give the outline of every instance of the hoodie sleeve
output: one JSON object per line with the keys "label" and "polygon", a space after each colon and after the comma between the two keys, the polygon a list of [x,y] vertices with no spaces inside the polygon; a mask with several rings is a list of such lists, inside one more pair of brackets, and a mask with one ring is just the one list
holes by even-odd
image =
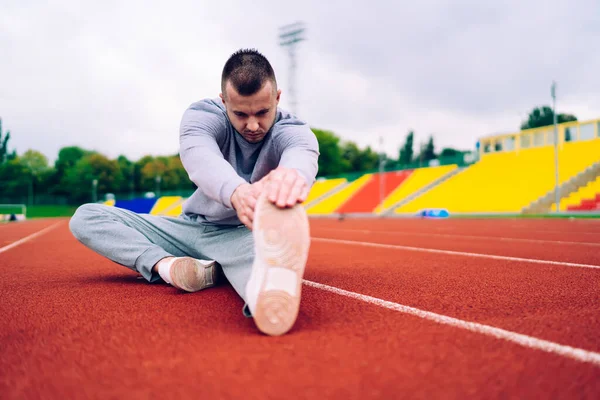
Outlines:
{"label": "hoodie sleeve", "polygon": [[307,124],[295,118],[291,118],[279,122],[277,128],[279,130],[278,141],[279,150],[281,155],[279,166],[296,169],[306,180],[309,187],[314,184],[318,170],[319,145],[315,135]]}
{"label": "hoodie sleeve", "polygon": [[229,208],[233,208],[231,202],[231,196],[236,188],[240,185],[247,182],[237,174],[233,167],[225,159],[219,147],[219,141],[225,140],[228,122],[223,110],[211,101],[203,101],[194,104],[187,109],[183,115],[180,127],[180,157],[189,177],[205,195]]}

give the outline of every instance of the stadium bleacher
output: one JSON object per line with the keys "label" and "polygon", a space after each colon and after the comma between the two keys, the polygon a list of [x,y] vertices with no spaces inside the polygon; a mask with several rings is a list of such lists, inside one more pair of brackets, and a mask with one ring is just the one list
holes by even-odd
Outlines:
{"label": "stadium bleacher", "polygon": [[304,205],[308,205],[312,202],[316,200],[327,193],[332,191],[347,182],[347,179],[343,178],[338,178],[336,179],[325,179],[317,180],[312,187],[307,198],[304,202]]}
{"label": "stadium bleacher", "polygon": [[307,209],[307,214],[311,215],[330,214],[335,213],[340,207],[369,182],[372,177],[372,174],[366,174],[352,182],[348,183],[346,186]]}
{"label": "stadium bleacher", "polygon": [[380,213],[392,207],[396,204],[441,178],[457,169],[457,165],[448,165],[446,166],[439,166],[415,169],[402,184],[397,187],[390,195],[386,197],[382,204],[378,205],[374,211],[376,213]]}
{"label": "stadium bleacher", "polygon": [[[336,212],[341,213],[373,213],[381,201],[380,195],[384,195],[384,199],[406,180],[412,174],[412,170],[389,172],[382,174],[373,174],[371,179],[348,199]],[[383,182],[383,193],[381,191],[381,185]]]}
{"label": "stadium bleacher", "polygon": [[[546,145],[542,147],[527,148],[511,151],[500,151],[484,155],[480,161],[469,167],[410,202],[396,209],[395,213],[416,213],[422,209],[435,208],[443,208],[455,213],[497,213],[507,212],[517,213],[530,204],[554,189],[555,182],[554,159],[554,146]],[[562,143],[559,150],[559,184],[564,183],[594,163],[600,161],[600,139]]]}

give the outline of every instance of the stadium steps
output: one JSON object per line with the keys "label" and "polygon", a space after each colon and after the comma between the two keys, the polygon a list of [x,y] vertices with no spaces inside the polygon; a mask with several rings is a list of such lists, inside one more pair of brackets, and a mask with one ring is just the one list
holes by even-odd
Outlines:
{"label": "stadium steps", "polygon": [[456,170],[458,166],[454,165],[430,167],[415,169],[410,176],[389,195],[386,198],[383,203],[378,205],[374,212],[379,215],[390,215],[396,207],[404,201],[425,190],[442,181],[444,177]]}
{"label": "stadium steps", "polygon": [[346,178],[337,178],[335,179],[329,179],[322,181],[317,181],[311,189],[307,198],[303,204],[306,210],[315,205],[329,196],[334,194],[348,185],[348,182]]}
{"label": "stadium steps", "polygon": [[424,194],[433,188],[441,184],[452,177],[461,172],[467,169],[469,167],[460,168],[455,165],[452,166],[455,168],[451,168],[442,175],[438,177],[434,180],[405,197],[401,199],[381,213],[383,215],[391,215],[395,213],[399,214],[402,212],[395,211],[405,204],[407,204],[417,198]]}
{"label": "stadium steps", "polygon": [[560,207],[561,211],[564,210],[570,211],[593,210],[600,209],[600,174],[595,180],[589,183],[576,192],[572,193],[569,197],[560,202]]}
{"label": "stadium steps", "polygon": [[[559,198],[561,201],[573,193],[579,190],[595,180],[600,176],[600,162],[597,162],[590,166],[583,171],[573,177],[566,182],[559,186]],[[555,202],[555,190],[553,189],[526,207],[522,211],[523,214],[533,214],[546,213],[553,209],[556,209]]]}
{"label": "stadium steps", "polygon": [[586,199],[582,200],[580,204],[576,206],[569,207],[569,211],[600,211],[600,194],[599,194],[593,199]]}
{"label": "stadium steps", "polygon": [[[410,177],[413,172],[412,170],[405,170],[401,171],[396,171],[374,174],[371,180],[358,191],[336,211],[341,214],[373,213],[382,200],[389,196],[394,190]],[[381,186],[383,183],[383,199],[381,197]]]}
{"label": "stadium steps", "polygon": [[364,174],[362,177],[347,184],[343,185],[343,187],[328,195],[321,201],[317,202],[311,207],[307,209],[307,214],[312,215],[325,215],[334,213],[348,201],[351,197],[365,186],[372,178],[372,174]]}

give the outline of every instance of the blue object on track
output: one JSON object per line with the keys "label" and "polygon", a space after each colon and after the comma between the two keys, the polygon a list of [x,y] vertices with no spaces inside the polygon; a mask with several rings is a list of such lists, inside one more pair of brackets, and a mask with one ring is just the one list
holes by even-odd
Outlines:
{"label": "blue object on track", "polygon": [[424,209],[419,212],[418,215],[424,218],[448,218],[449,216],[449,212],[445,209]]}

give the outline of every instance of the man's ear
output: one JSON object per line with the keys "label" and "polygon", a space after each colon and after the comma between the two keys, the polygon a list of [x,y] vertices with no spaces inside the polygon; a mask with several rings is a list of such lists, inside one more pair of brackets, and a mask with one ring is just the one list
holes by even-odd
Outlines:
{"label": "man's ear", "polygon": [[221,99],[223,103],[224,104],[225,104],[225,100],[223,94],[221,93],[220,92],[219,96]]}
{"label": "man's ear", "polygon": [[281,89],[278,89],[277,91],[276,102],[279,103],[281,94]]}

